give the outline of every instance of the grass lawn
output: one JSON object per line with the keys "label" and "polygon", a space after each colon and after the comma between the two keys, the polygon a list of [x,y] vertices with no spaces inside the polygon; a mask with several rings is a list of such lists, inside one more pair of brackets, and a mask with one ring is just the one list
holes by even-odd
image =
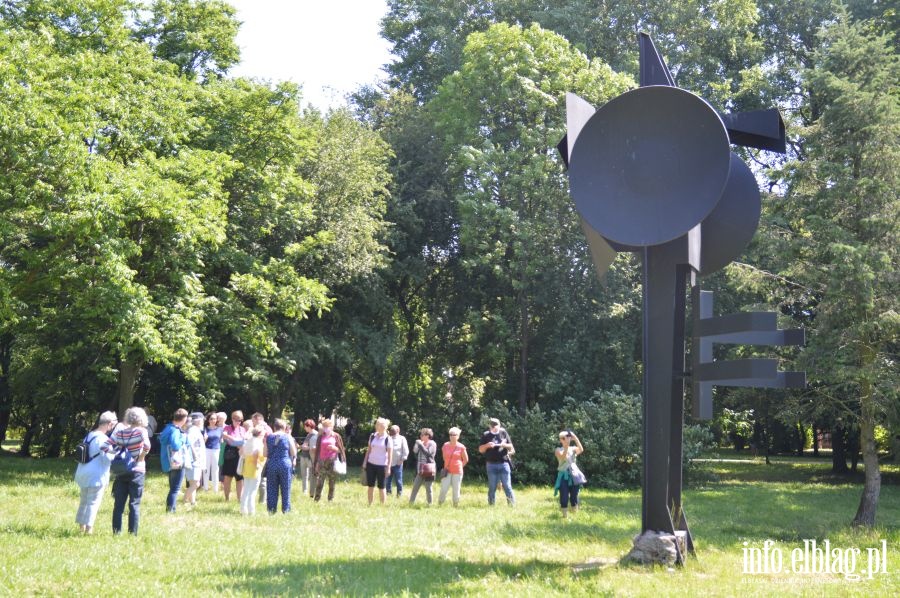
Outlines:
{"label": "grass lawn", "polygon": [[[517,487],[517,507],[487,507],[484,482],[464,480],[461,507],[409,505],[404,500],[370,508],[365,505],[365,491],[351,471],[332,504],[316,504],[300,494],[299,484],[294,484],[293,513],[271,517],[262,509],[254,518],[241,518],[235,502],[201,493],[197,508],[170,515],[163,513],[167,482],[151,460],[138,537],[110,535],[112,498],[106,493],[93,536],[80,536],[73,518],[79,501],[72,460],[31,460],[0,456],[0,532],[3,554],[0,563],[0,594],[7,595],[247,595],[487,595],[500,596],[605,595],[762,596],[766,595],[887,596],[900,593],[900,467],[888,464],[879,507],[879,529],[859,533],[848,526],[857,505],[861,486],[827,476],[828,462],[803,459],[778,459],[768,468],[761,460],[730,461],[726,459],[704,461],[685,494],[685,507],[697,545],[697,558],[674,570],[617,565],[640,526],[640,491],[583,490],[583,511],[564,522],[549,487]],[[744,574],[743,545],[762,548],[764,540],[775,540],[789,569],[791,549],[802,547],[804,538],[822,542],[828,538],[832,547],[863,549],[856,571],[866,568],[866,549],[888,542],[887,573],[853,582],[840,575]]]}

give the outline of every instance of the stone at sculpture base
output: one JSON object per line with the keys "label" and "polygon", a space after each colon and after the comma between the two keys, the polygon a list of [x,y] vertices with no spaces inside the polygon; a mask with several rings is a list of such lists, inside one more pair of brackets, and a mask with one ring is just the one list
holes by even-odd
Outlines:
{"label": "stone at sculpture base", "polygon": [[676,537],[670,534],[649,530],[633,538],[633,547],[624,560],[637,562],[643,564],[673,565],[677,560]]}

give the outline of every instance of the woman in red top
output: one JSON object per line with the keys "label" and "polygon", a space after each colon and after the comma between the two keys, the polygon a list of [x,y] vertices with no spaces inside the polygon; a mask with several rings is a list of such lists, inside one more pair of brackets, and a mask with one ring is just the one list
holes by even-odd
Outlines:
{"label": "woman in red top", "polygon": [[445,501],[448,490],[452,487],[453,491],[453,504],[455,508],[459,504],[461,483],[463,476],[463,469],[469,460],[466,447],[458,442],[461,431],[458,427],[453,427],[448,431],[450,440],[442,446],[442,454],[446,473],[442,479],[439,500],[440,505]]}

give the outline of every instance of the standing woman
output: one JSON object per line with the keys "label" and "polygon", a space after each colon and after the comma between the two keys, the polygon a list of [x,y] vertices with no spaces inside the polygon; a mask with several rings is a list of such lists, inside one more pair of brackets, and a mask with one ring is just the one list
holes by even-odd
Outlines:
{"label": "standing woman", "polygon": [[[185,460],[187,487],[184,497],[185,504],[196,505],[196,494],[205,473],[204,468],[206,461],[205,442],[203,436],[203,413],[192,413],[191,418],[191,424],[186,433],[189,454],[193,458]],[[188,468],[189,460],[193,464]]]}
{"label": "standing woman", "polygon": [[[425,484],[427,504],[432,505],[432,486],[435,475],[435,457],[437,448],[436,444],[433,440],[433,431],[429,428],[423,428],[420,432],[420,437],[414,445],[413,452],[416,456],[416,470],[417,474],[414,480],[409,502],[414,505],[417,494],[421,485]],[[423,465],[430,465],[429,471],[423,473]]]}
{"label": "standing woman", "polygon": [[124,426],[118,425],[111,436],[111,441],[117,448],[124,447],[129,451],[136,462],[132,471],[117,476],[112,485],[114,504],[112,516],[112,526],[114,535],[121,533],[124,509],[127,500],[129,509],[128,532],[137,536],[139,525],[140,505],[144,487],[146,468],[145,457],[149,452],[151,446],[147,430],[148,420],[146,412],[140,406],[127,409],[123,417]]}
{"label": "standing woman", "polygon": [[457,427],[453,427],[448,430],[450,440],[442,446],[442,455],[446,472],[442,480],[439,502],[440,505],[445,501],[448,490],[452,487],[453,493],[453,507],[459,506],[461,483],[463,476],[463,469],[469,460],[466,447],[458,442],[462,430]]}
{"label": "standing woman", "polygon": [[207,426],[205,432],[206,474],[204,478],[204,487],[207,491],[211,489],[214,493],[218,493],[219,483],[219,456],[224,424],[219,426],[216,412],[210,412],[207,417]]}
{"label": "standing woman", "polygon": [[263,437],[264,431],[263,427],[253,427],[250,432],[250,437],[246,439],[240,451],[244,461],[240,472],[243,477],[243,489],[240,498],[240,511],[242,515],[254,515],[256,506],[255,496],[262,476],[262,470],[265,463]]}
{"label": "standing woman", "polygon": [[392,461],[392,451],[390,447],[390,439],[387,432],[388,420],[380,417],[375,421],[375,432],[370,435],[363,462],[363,468],[366,473],[366,480],[368,488],[368,505],[373,504],[374,488],[377,484],[380,496],[380,501],[383,505],[386,500],[385,480],[391,469]]}
{"label": "standing woman", "polygon": [[110,410],[100,415],[96,426],[85,438],[89,462],[78,464],[75,474],[75,481],[80,489],[80,502],[76,516],[76,521],[80,526],[81,531],[86,534],[91,534],[96,516],[99,510],[103,492],[109,481],[110,462],[114,456],[113,448],[107,435],[112,431],[117,423],[117,415]]}
{"label": "standing woman", "polygon": [[316,489],[314,498],[317,503],[320,499],[326,477],[329,485],[328,498],[329,502],[333,500],[337,475],[334,470],[335,460],[339,458],[346,462],[346,453],[341,436],[333,431],[333,422],[329,419],[323,419],[318,439],[318,448],[314,467],[316,475]]}
{"label": "standing woman", "polygon": [[279,418],[274,421],[273,432],[265,437],[264,454],[267,460],[265,477],[268,486],[267,491],[267,507],[270,514],[276,514],[279,490],[281,493],[281,501],[282,513],[291,512],[290,493],[294,464],[296,463],[297,449],[292,437],[286,433],[286,421]]}
{"label": "standing woman", "polygon": [[241,411],[237,410],[232,413],[232,423],[223,427],[223,439],[225,443],[224,458],[222,469],[225,501],[229,501],[232,479],[236,479],[236,492],[239,501],[243,487],[243,477],[237,470],[240,448],[243,444],[246,434],[242,425],[244,417]]}
{"label": "standing woman", "polygon": [[[562,431],[559,435],[561,446],[556,449],[554,453],[558,462],[558,473],[553,495],[559,492],[560,498],[561,513],[564,518],[568,516],[568,509],[570,505],[573,512],[577,511],[579,504],[578,496],[581,486],[584,482],[584,476],[576,466],[576,457],[583,452],[583,447],[576,435],[570,431]],[[575,446],[570,445],[574,442]]]}

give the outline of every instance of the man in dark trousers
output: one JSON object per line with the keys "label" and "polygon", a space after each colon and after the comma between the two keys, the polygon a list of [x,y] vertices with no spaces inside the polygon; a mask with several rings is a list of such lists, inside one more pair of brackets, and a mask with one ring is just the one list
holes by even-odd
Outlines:
{"label": "man in dark trousers", "polygon": [[490,418],[489,423],[489,429],[483,433],[478,450],[485,455],[488,480],[488,501],[490,505],[495,505],[495,496],[498,483],[502,484],[509,505],[514,507],[515,501],[514,495],[511,485],[511,469],[510,456],[514,454],[515,450],[509,434],[506,430],[501,427],[500,422],[497,418]]}

